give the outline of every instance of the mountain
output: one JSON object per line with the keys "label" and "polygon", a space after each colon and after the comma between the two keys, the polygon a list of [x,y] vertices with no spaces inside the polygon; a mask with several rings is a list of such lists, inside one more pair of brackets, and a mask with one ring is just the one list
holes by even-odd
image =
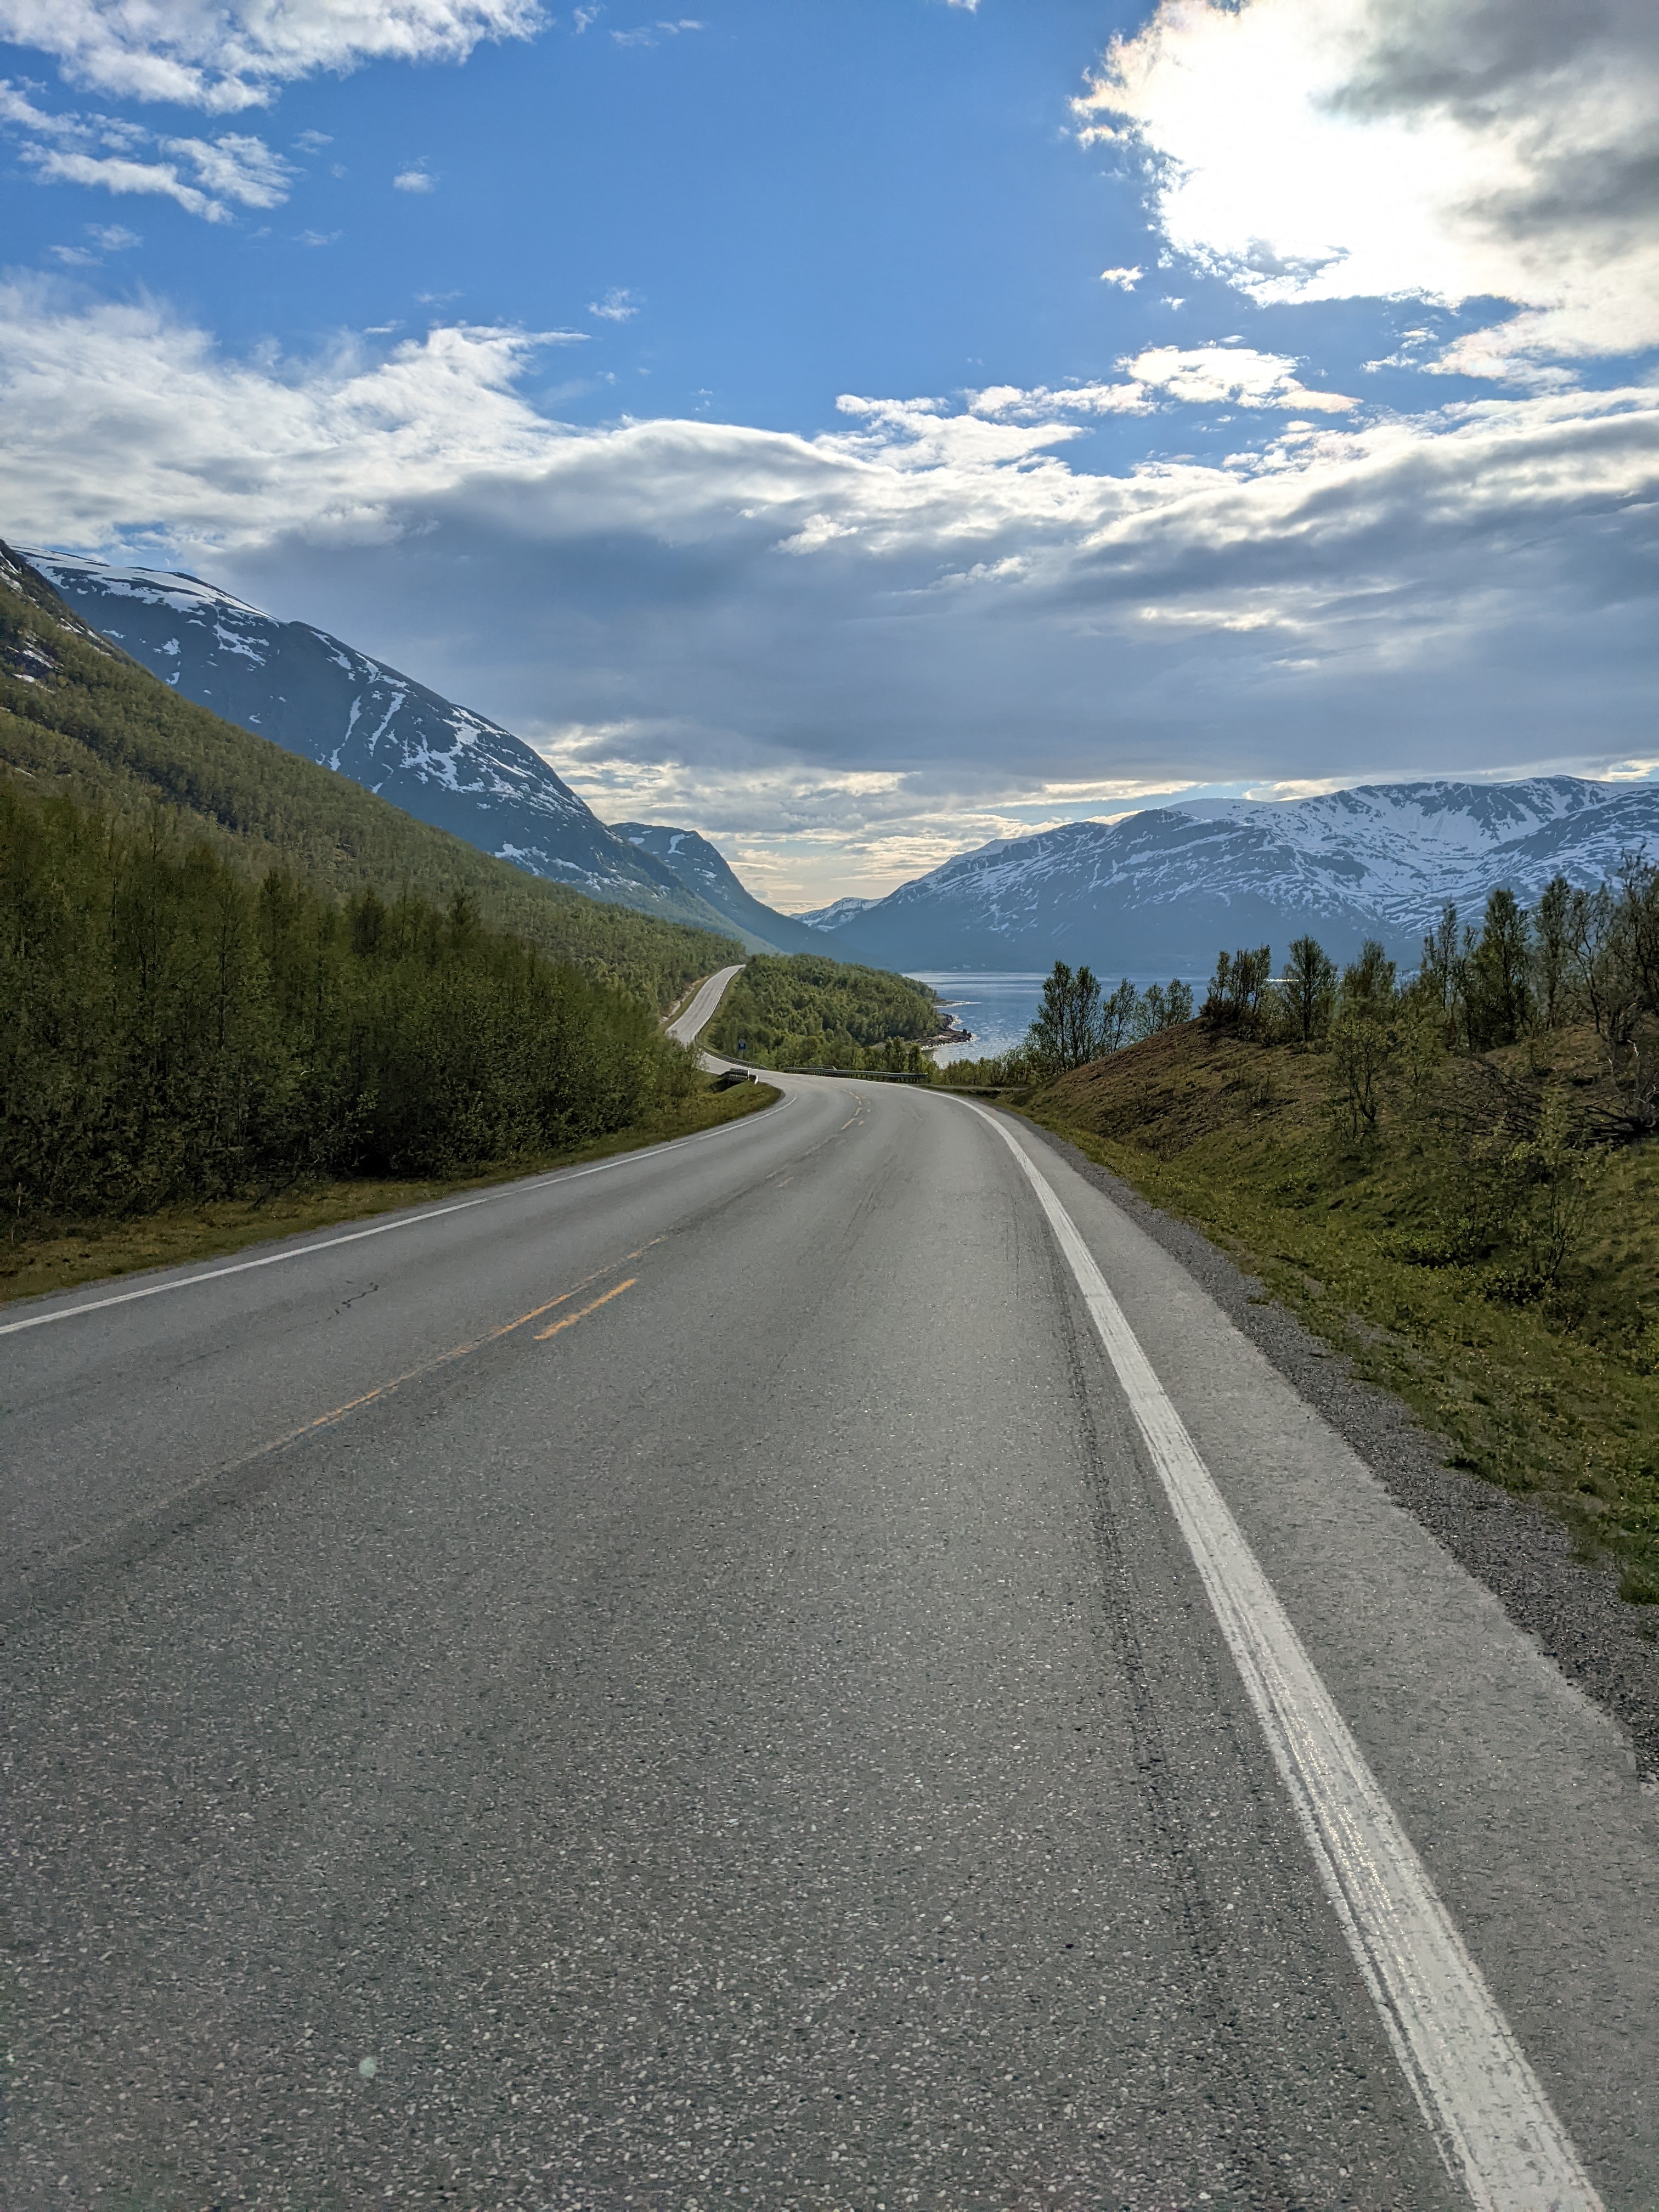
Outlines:
{"label": "mountain", "polygon": [[855,915],[879,902],[875,899],[844,896],[823,908],[801,913],[794,917],[797,921],[818,932],[834,931]]}
{"label": "mountain", "polygon": [[1036,971],[1062,957],[1111,972],[1208,974],[1218,948],[1270,942],[1279,952],[1305,931],[1344,960],[1371,936],[1408,963],[1448,900],[1474,921],[1492,887],[1504,884],[1530,902],[1555,872],[1590,885],[1612,874],[1624,849],[1659,847],[1659,785],[1549,777],[1493,786],[1437,781],[1358,787],[1292,802],[1206,803],[1146,811],[1111,824],[1085,822],[963,854],[878,902],[817,924],[848,957],[910,970],[951,968]]}
{"label": "mountain", "polygon": [[278,621],[222,590],[187,574],[119,567],[55,552],[27,550],[26,558],[93,626],[187,699],[357,782],[414,816],[534,875],[567,884],[590,897],[722,932],[728,924],[650,854],[615,836],[535,752],[510,732],[307,623]]}
{"label": "mountain", "polygon": [[80,806],[130,823],[158,812],[185,843],[204,842],[221,858],[257,878],[277,870],[337,899],[371,884],[392,899],[405,888],[441,907],[462,896],[481,921],[596,977],[629,988],[659,1007],[679,997],[689,982],[739,956],[740,949],[722,925],[719,935],[592,898],[494,858],[318,765],[181,697],[69,608],[33,566],[0,544],[0,776],[37,795],[64,795]]}
{"label": "mountain", "polygon": [[750,951],[809,952],[836,958],[836,950],[800,920],[770,908],[749,892],[714,846],[695,831],[659,825],[620,823],[611,825],[613,834],[669,869],[684,887],[713,909],[741,938]]}

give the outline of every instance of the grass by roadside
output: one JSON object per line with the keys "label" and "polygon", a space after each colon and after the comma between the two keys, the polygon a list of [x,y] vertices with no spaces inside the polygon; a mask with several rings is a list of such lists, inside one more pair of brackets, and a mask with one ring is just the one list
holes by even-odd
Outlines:
{"label": "grass by roadside", "polygon": [[[1069,1075],[1025,1098],[1021,1109],[1229,1250],[1363,1376],[1395,1392],[1449,1443],[1452,1462],[1546,1503],[1568,1522],[1582,1556],[1612,1555],[1627,1599],[1659,1605],[1659,1143],[1627,1144],[1602,1155],[1570,1256],[1547,1296],[1516,1297],[1513,1224],[1498,1220],[1481,1250],[1468,1245],[1470,1113],[1451,1110],[1469,1091],[1470,1063],[1446,1060],[1417,1100],[1395,1099],[1380,1145],[1360,1150],[1345,1143],[1330,1112],[1326,1058],[1251,1042],[1194,1023]],[[1528,1046],[1487,1057],[1484,1073],[1516,1098],[1548,1081],[1591,1090],[1594,1058],[1570,1041],[1552,1045],[1553,1066]]]}
{"label": "grass by roadside", "polygon": [[0,1243],[0,1303],[41,1296],[133,1273],[225,1256],[252,1245],[419,1206],[453,1194],[642,1148],[734,1121],[771,1104],[782,1094],[764,1082],[720,1091],[706,1082],[677,1109],[665,1109],[628,1130],[569,1149],[501,1163],[488,1170],[447,1180],[333,1182],[295,1188],[260,1200],[234,1200],[174,1207],[131,1219],[67,1224],[52,1234]]}

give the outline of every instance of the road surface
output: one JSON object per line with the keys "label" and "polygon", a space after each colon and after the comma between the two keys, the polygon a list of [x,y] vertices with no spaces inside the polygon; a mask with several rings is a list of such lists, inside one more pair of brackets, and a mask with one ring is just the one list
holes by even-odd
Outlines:
{"label": "road surface", "polygon": [[668,1034],[684,1045],[693,1045],[712,1018],[730,983],[742,970],[743,963],[720,969],[701,984],[688,1007],[667,1025]]}
{"label": "road surface", "polygon": [[219,1263],[2,1310],[4,1947],[0,2204],[33,2207],[517,2207],[1006,2212],[1012,2208],[1590,2208],[1652,2212],[1659,2170],[1659,1826],[1615,1733],[1377,1484],[1179,1266],[1029,1130],[958,1099],[854,1082],[788,1079],[781,1105],[690,1140]]}

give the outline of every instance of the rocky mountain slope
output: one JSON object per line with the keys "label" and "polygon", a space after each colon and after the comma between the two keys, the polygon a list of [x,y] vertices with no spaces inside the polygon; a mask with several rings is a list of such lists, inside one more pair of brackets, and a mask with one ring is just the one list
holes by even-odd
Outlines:
{"label": "rocky mountain slope", "polygon": [[753,951],[805,952],[839,957],[837,948],[802,921],[770,908],[750,894],[715,847],[696,831],[662,825],[619,823],[611,825],[613,834],[669,868],[685,889],[714,909]]}
{"label": "rocky mountain slope", "polygon": [[591,897],[722,932],[728,923],[650,854],[613,835],[533,750],[508,731],[308,624],[280,621],[191,574],[120,567],[55,552],[27,550],[27,559],[86,620],[187,699],[353,780],[410,813],[535,875],[567,884]]}
{"label": "rocky mountain slope", "polygon": [[1643,846],[1659,853],[1659,782],[1611,784],[1550,776],[1499,785],[1429,782],[1359,787],[1289,803],[1241,802],[1149,810],[1113,823],[1081,823],[962,854],[872,905],[826,909],[815,925],[846,957],[904,969],[1040,969],[1057,957],[1089,961],[1104,971],[1208,973],[1218,947],[1269,942],[1279,951],[1305,930],[1342,958],[1373,936],[1408,963],[1448,900],[1474,921],[1491,888],[1504,884],[1530,902],[1555,872],[1589,885],[1613,873],[1622,851]]}

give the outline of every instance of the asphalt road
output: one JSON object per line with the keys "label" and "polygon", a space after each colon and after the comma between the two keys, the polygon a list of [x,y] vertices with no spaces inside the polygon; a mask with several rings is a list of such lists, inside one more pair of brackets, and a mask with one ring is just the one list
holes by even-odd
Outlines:
{"label": "asphalt road", "polygon": [[684,1011],[668,1024],[668,1034],[684,1045],[693,1045],[712,1018],[730,983],[742,970],[742,963],[722,969],[702,983]]}
{"label": "asphalt road", "polygon": [[1659,1820],[1615,1732],[1376,1483],[1182,1268],[1033,1134],[936,1094],[806,1079],[764,1114],[682,1143],[225,1263],[0,1310],[4,1948],[0,1953],[0,2204],[12,2208],[749,2207],[847,2212],[1053,2207],[1443,2208],[1484,2202],[1650,2212],[1659,2196]]}

